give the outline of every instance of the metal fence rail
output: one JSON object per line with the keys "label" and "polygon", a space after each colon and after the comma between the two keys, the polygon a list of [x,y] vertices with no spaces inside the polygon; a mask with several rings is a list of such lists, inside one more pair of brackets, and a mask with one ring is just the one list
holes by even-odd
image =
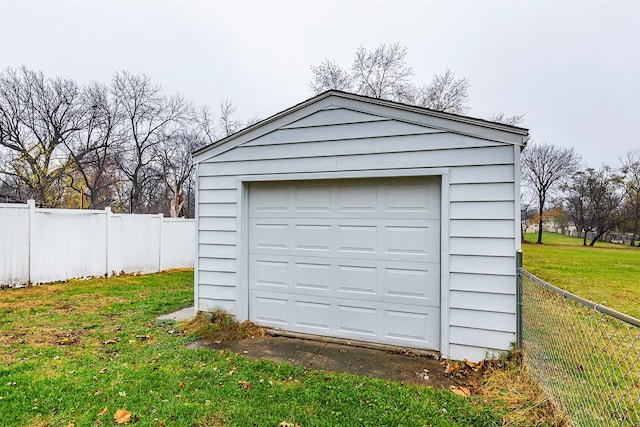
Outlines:
{"label": "metal fence rail", "polygon": [[545,391],[577,426],[640,426],[640,320],[631,317],[584,299],[547,283],[520,268],[522,299],[522,346],[529,371],[540,383]]}

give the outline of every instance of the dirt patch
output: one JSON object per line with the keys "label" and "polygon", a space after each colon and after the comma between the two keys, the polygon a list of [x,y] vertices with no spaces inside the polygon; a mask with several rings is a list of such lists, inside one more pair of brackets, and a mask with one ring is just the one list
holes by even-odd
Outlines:
{"label": "dirt patch", "polygon": [[0,331],[0,346],[8,346],[16,344],[23,344],[31,346],[70,346],[78,344],[84,334],[84,330],[64,330],[41,326],[34,328],[18,327],[9,331]]}

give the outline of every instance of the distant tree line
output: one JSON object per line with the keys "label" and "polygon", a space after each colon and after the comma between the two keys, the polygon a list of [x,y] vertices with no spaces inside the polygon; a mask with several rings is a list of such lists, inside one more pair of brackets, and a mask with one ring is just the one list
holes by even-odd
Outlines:
{"label": "distant tree line", "polygon": [[0,201],[34,199],[41,207],[57,207],[102,209],[108,205],[118,212],[147,213],[163,212],[171,216],[193,216],[195,194],[194,169],[191,154],[196,149],[235,132],[244,125],[236,116],[236,107],[229,101],[222,101],[216,114],[207,106],[196,107],[179,95],[168,95],[146,75],[134,75],[125,71],[115,73],[109,85],[96,82],[83,86],[70,79],[47,77],[42,73],[23,67],[19,69],[8,68],[0,72]]}
{"label": "distant tree line", "polygon": [[[583,244],[592,246],[605,235],[610,234],[630,235],[629,242],[631,246],[640,246],[638,241],[640,234],[640,149],[628,152],[620,160],[620,164],[615,167],[604,165],[597,169],[584,166],[580,156],[573,150],[549,144],[531,144],[522,152],[521,165],[523,181],[523,192],[521,200],[523,235],[526,228],[533,223],[538,225],[537,243],[542,243],[543,223],[553,222],[565,228],[571,224],[583,239]],[[587,243],[589,234],[591,242]]]}

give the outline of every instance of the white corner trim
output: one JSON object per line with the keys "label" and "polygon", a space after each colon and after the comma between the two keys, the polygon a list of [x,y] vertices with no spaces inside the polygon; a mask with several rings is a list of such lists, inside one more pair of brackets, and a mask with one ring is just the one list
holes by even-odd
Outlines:
{"label": "white corner trim", "polygon": [[445,357],[450,358],[450,341],[449,336],[450,326],[449,291],[450,287],[449,252],[449,246],[450,202],[450,177],[449,170],[447,169],[441,174],[441,198],[440,202],[441,210],[440,239],[440,274],[441,278],[440,285],[440,353]]}
{"label": "white corner trim", "polygon": [[248,257],[249,247],[248,238],[249,240],[248,203],[249,196],[248,187],[248,182],[238,177],[237,184],[236,233],[237,231],[236,258],[236,289],[235,314],[236,320],[241,321],[249,320],[249,277],[248,273],[249,267]]}
{"label": "white corner trim", "polygon": [[515,223],[515,230],[514,257],[516,252],[521,249],[521,235],[522,231],[521,222],[521,199],[520,195],[521,191],[521,164],[520,160],[521,150],[521,146],[513,146],[514,154],[514,205],[515,209],[514,213]]}
{"label": "white corner trim", "polygon": [[[195,218],[195,235],[194,270],[194,309],[196,313],[200,311],[199,296],[199,244],[200,233],[199,228],[199,204],[196,197],[195,210],[194,212]],[[199,193],[199,173],[200,165],[196,163],[195,168],[195,193],[197,197]]]}

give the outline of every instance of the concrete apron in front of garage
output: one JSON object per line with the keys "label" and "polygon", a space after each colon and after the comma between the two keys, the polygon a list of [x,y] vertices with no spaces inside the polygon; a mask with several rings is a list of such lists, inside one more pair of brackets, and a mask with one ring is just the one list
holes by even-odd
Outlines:
{"label": "concrete apron in front of garage", "polygon": [[458,385],[459,381],[452,380],[444,374],[444,367],[436,355],[425,353],[420,354],[405,350],[383,346],[366,347],[346,341],[315,337],[311,340],[308,335],[302,334],[281,333],[281,331],[269,331],[267,336],[234,341],[218,342],[203,341],[191,344],[188,348],[206,348],[214,350],[222,350],[240,354],[252,359],[264,359],[332,372],[343,372],[399,382],[439,387],[453,385]]}
{"label": "concrete apron in front of garage", "polygon": [[[444,373],[445,369],[436,352],[418,351],[378,344],[358,342],[339,339],[271,330],[267,336],[233,341],[201,341],[188,345],[190,349],[204,348],[218,351],[222,350],[239,354],[252,359],[264,359],[332,372],[343,372],[400,382],[445,388],[465,383],[462,379],[450,378]],[[191,307],[159,317],[159,319],[181,321],[188,320],[194,316],[195,310]]]}

